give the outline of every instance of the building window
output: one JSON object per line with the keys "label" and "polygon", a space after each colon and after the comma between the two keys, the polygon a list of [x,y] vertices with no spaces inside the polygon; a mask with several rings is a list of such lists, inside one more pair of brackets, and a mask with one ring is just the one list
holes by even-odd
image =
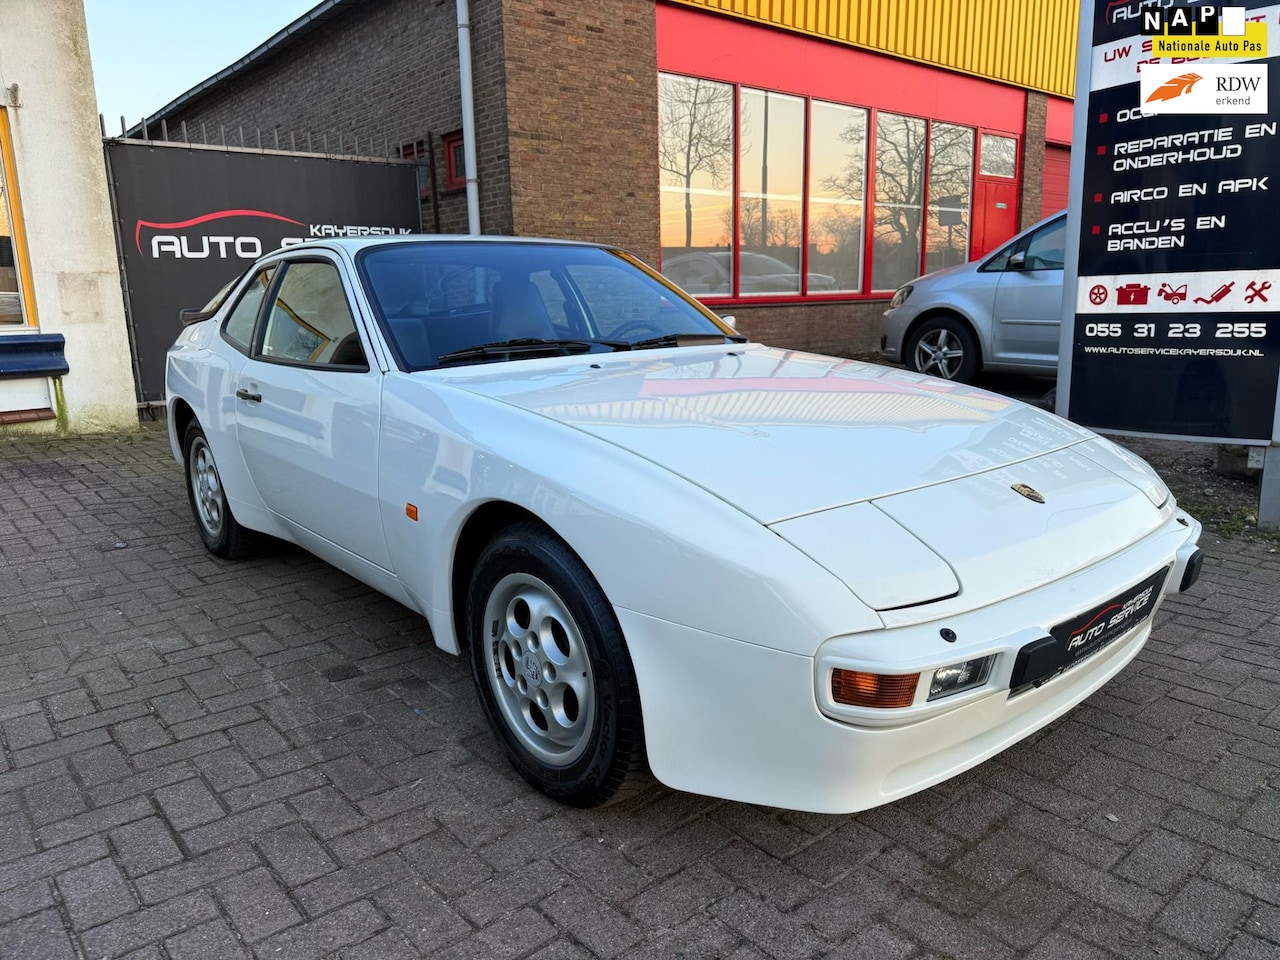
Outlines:
{"label": "building window", "polygon": [[803,173],[805,130],[804,100],[765,91],[743,89],[741,93],[739,132],[739,183],[738,226],[739,295],[801,294],[801,265]]}
{"label": "building window", "polygon": [[664,272],[689,293],[701,296],[725,296],[733,294],[731,239],[735,233],[732,187],[734,148],[734,90],[730,85],[699,79],[661,74],[659,81],[660,105],[659,159],[661,202],[661,251]]}
{"label": "building window", "polygon": [[1006,178],[1014,178],[1016,174],[1017,150],[1017,140],[1010,137],[984,133],[981,139],[981,162],[980,171],[982,175]]}
{"label": "building window", "polygon": [[808,195],[809,257],[807,280],[809,292],[860,292],[862,288],[868,111],[814,100],[811,107]]}
{"label": "building window", "polygon": [[[11,206],[12,185],[6,181],[6,170],[12,170],[7,139],[0,139],[0,328],[13,324],[21,324],[25,321],[19,277],[19,260],[15,246],[13,223],[16,215]],[[4,121],[3,111],[0,111],[0,122]]]}
{"label": "building window", "polygon": [[659,74],[662,272],[680,287],[699,297],[766,298],[883,296],[921,274],[969,260],[976,159],[985,174],[1015,176],[1018,138],[983,133],[978,159],[979,132],[971,127],[690,77]]}
{"label": "building window", "polygon": [[876,125],[874,239],[872,270],[872,288],[877,291],[892,291],[919,275],[923,237],[923,211],[927,125],[925,120],[883,112],[878,114]]}
{"label": "building window", "polygon": [[442,136],[442,142],[445,159],[445,190],[462,190],[466,188],[465,153],[463,135],[461,130]]}
{"label": "building window", "polygon": [[925,271],[929,272],[966,262],[969,258],[969,245],[975,134],[972,128],[942,123],[934,123],[931,130],[929,150],[929,195]]}

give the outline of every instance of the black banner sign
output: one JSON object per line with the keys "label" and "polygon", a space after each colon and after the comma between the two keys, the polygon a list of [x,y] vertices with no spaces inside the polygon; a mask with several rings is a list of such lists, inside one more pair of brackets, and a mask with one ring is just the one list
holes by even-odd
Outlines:
{"label": "black banner sign", "polygon": [[[1270,442],[1280,359],[1280,236],[1275,224],[1280,201],[1280,95],[1268,60],[1157,59],[1139,16],[1152,3],[1095,1],[1089,97],[1076,102],[1087,114],[1079,247],[1078,287],[1064,294],[1076,298],[1068,416],[1091,427],[1138,433]],[[1250,22],[1263,22],[1279,44],[1280,5],[1246,5]],[[1149,112],[1180,107],[1194,91],[1205,113]],[[1164,10],[1191,5],[1167,1],[1154,6]]]}
{"label": "black banner sign", "polygon": [[150,402],[164,399],[164,355],[179,331],[178,310],[203,305],[225,283],[242,273],[257,257],[280,247],[324,237],[390,235],[418,232],[421,228],[416,170],[412,165],[271,153],[212,150],[126,140],[105,142],[130,308],[129,318],[140,371],[139,395]]}

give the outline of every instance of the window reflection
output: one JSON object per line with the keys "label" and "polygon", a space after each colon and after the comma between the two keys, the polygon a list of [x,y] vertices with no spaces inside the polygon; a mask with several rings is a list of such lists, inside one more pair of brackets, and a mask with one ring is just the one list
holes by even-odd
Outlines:
{"label": "window reflection", "polygon": [[0,324],[23,323],[23,312],[18,283],[17,263],[14,249],[12,223],[9,211],[9,195],[4,178],[2,165],[0,165]]}
{"label": "window reflection", "polygon": [[926,133],[927,126],[925,120],[881,112],[877,117],[876,144],[876,175],[875,236],[873,260],[873,289],[878,290],[893,290],[919,275],[921,262]]}
{"label": "window reflection", "polygon": [[981,171],[982,175],[1010,178],[1016,177],[1017,139],[991,134],[983,134],[981,141]]}
{"label": "window reflection", "polygon": [[662,272],[675,283],[697,296],[725,296],[887,293],[924,273],[966,262],[972,247],[975,154],[983,174],[1014,177],[1017,167],[1018,138],[978,132],[973,128],[864,108],[680,76],[660,75],[660,157],[662,200]]}
{"label": "window reflection", "polygon": [[862,285],[867,135],[867,110],[814,101],[811,114],[809,193],[809,266],[808,287],[811,292],[830,291],[859,291]]}
{"label": "window reflection", "polygon": [[963,263],[968,260],[974,141],[974,132],[972,128],[934,122],[930,138],[928,232],[925,268],[928,272]]}
{"label": "window reflection", "polygon": [[741,245],[739,292],[743,295],[775,293],[800,293],[804,136],[804,107],[802,99],[769,92],[743,89],[741,105],[739,239]]}
{"label": "window reflection", "polygon": [[728,295],[732,293],[731,260],[729,256],[733,205],[731,193],[734,151],[733,88],[725,83],[662,74],[659,79],[661,203],[661,238],[663,271],[676,283],[695,295]]}

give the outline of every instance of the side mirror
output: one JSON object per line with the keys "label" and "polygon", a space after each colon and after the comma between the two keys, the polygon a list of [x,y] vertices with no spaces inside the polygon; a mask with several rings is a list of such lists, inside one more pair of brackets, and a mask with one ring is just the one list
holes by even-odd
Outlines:
{"label": "side mirror", "polygon": [[1008,269],[1013,270],[1021,271],[1026,269],[1026,255],[1025,251],[1020,251],[1010,256],[1008,263]]}
{"label": "side mirror", "polygon": [[204,320],[214,315],[215,311],[206,311],[201,308],[185,308],[179,311],[179,319],[183,326],[190,325]]}
{"label": "side mirror", "polygon": [[724,316],[720,316],[720,320],[736,332],[737,330],[736,321],[736,317],[732,315],[728,315]]}

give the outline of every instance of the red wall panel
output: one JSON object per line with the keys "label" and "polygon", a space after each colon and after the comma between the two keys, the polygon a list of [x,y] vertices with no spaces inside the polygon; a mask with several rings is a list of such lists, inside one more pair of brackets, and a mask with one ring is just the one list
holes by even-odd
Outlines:
{"label": "red wall panel", "polygon": [[1068,145],[1072,142],[1074,105],[1073,101],[1055,97],[1048,97],[1046,140],[1052,143]]}
{"label": "red wall panel", "polygon": [[657,7],[657,50],[659,70],[736,83],[1022,135],[1024,129],[1025,91],[1014,87],[726,17],[659,3]]}
{"label": "red wall panel", "polygon": [[1071,153],[1070,147],[1047,144],[1045,154],[1042,212],[1042,217],[1047,217],[1060,211],[1067,206],[1069,194],[1069,177]]}

